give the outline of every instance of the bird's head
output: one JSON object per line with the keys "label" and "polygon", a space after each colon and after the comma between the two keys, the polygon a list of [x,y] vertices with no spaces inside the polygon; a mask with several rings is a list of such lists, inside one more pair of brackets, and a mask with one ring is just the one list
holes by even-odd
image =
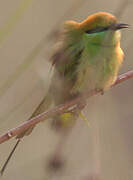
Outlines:
{"label": "bird's head", "polygon": [[88,18],[83,21],[79,23],[73,21],[69,21],[65,24],[72,30],[72,29],[75,30],[80,33],[86,35],[90,41],[93,41],[93,43],[97,43],[101,44],[101,43],[106,36],[106,43],[113,43],[113,44],[119,41],[120,41],[120,33],[121,32],[117,31],[123,28],[127,28],[128,26],[128,24],[118,23],[116,17],[109,13],[103,12],[99,12],[89,16]]}
{"label": "bird's head", "polygon": [[123,28],[127,28],[128,26],[128,24],[119,24],[117,21],[116,17],[111,14],[104,12],[99,12],[97,13],[96,13],[90,16],[85,20],[80,23],[79,24],[79,28],[85,32],[89,33],[93,33],[105,31],[110,30],[115,30],[115,31]]}

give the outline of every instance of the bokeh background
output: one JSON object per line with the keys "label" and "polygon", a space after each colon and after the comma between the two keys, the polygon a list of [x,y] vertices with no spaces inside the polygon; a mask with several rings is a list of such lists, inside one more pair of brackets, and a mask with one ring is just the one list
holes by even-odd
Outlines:
{"label": "bokeh background", "polygon": [[[120,22],[131,24],[131,28],[122,31],[122,47],[125,53],[125,60],[121,69],[120,74],[129,70],[133,69],[133,53],[132,49],[133,45],[133,30],[132,26],[133,16],[133,0],[113,0],[109,1],[103,0],[69,0],[65,1],[59,0],[4,0],[0,2],[0,134],[11,128],[15,127],[28,119],[46,94],[50,80],[49,73],[49,69],[50,65],[48,60],[53,50],[52,48],[55,43],[60,25],[66,20],[71,20],[81,21],[91,14],[100,11],[104,11],[109,12],[117,16]],[[8,166],[2,180],[95,180],[132,180],[133,178],[133,94],[133,80],[129,80],[115,87],[107,92],[102,96],[98,95],[89,99],[88,104],[84,111],[85,115],[90,122],[89,128],[83,120],[79,119],[73,128],[65,135],[52,129],[49,120],[38,125],[30,136],[24,138],[13,157]],[[0,165],[1,167],[9,153],[16,141],[15,138],[0,145]],[[55,169],[49,166],[51,159],[56,157],[60,161],[59,168]]]}

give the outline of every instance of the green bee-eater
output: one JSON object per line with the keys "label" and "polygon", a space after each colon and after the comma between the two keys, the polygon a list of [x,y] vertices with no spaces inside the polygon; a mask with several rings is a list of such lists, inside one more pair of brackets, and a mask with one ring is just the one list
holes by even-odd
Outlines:
{"label": "green bee-eater", "polygon": [[[52,57],[52,63],[55,68],[55,71],[53,76],[51,85],[50,90],[50,94],[52,95],[52,99],[56,105],[62,104],[76,96],[84,94],[87,91],[96,89],[104,91],[110,87],[115,81],[117,77],[118,72],[123,60],[123,52],[120,47],[120,39],[121,35],[120,30],[122,28],[126,28],[129,26],[126,24],[118,24],[116,19],[113,15],[104,12],[100,12],[90,16],[87,19],[80,23],[73,21],[69,21],[65,22],[64,27],[64,31],[60,39],[56,45],[56,49],[54,54]],[[67,121],[74,119],[77,114],[73,113],[66,113],[56,117],[58,121],[62,122]]]}
{"label": "green bee-eater", "polygon": [[[121,24],[117,23],[116,17],[108,13],[103,12],[99,12],[90,16],[84,21],[79,23],[74,21],[68,21],[64,23],[64,29],[62,34],[59,40],[56,45],[54,53],[52,57],[52,65],[54,68],[54,72],[53,76],[47,97],[45,99],[34,114],[34,116],[44,111],[48,108],[48,104],[52,102],[56,105],[62,104],[72,99],[73,97],[81,95],[90,90],[97,89],[104,91],[110,87],[115,81],[117,77],[118,72],[123,60],[123,52],[120,47],[120,40],[121,36],[120,29],[129,27],[127,24]],[[64,122],[65,121],[71,121],[79,116],[77,112],[66,112],[61,115],[57,115],[54,119]],[[25,135],[30,133],[31,129],[26,132],[20,134],[17,138],[21,138]]]}

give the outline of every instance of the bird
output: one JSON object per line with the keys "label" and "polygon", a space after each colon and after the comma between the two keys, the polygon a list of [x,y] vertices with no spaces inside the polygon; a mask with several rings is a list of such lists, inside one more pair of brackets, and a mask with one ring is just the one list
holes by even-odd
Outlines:
{"label": "bird", "polygon": [[[54,52],[50,59],[51,65],[54,69],[53,78],[52,76],[51,83],[48,93],[36,110],[32,116],[33,117],[44,111],[48,109],[51,104],[58,105],[65,103],[73,98],[83,95],[87,92],[93,90],[100,90],[103,92],[107,90],[112,86],[116,79],[120,68],[124,58],[124,54],[120,46],[121,34],[120,30],[124,28],[128,28],[130,26],[128,24],[118,23],[117,18],[111,14],[106,12],[98,12],[91,15],[81,22],[77,22],[71,20],[64,23],[62,32],[54,48]],[[70,122],[75,121],[79,117],[80,113],[85,107],[86,103],[81,104],[80,108],[72,112],[65,112],[59,115],[59,114],[53,117],[54,120],[61,123],[69,126]],[[2,175],[8,162],[20,141],[25,135],[29,135],[32,131],[34,127],[31,127],[17,136],[18,141],[16,145],[8,158],[1,171]]]}

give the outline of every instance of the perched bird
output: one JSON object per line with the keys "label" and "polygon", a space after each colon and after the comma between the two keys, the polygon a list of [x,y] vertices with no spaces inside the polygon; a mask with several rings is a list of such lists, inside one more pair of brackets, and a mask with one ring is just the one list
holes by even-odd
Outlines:
{"label": "perched bird", "polygon": [[[51,83],[48,94],[42,102],[34,114],[34,116],[46,110],[52,102],[56,105],[62,104],[68,101],[77,96],[81,95],[90,90],[96,89],[104,91],[108,89],[115,81],[117,77],[118,72],[123,60],[123,52],[120,47],[120,40],[121,36],[120,29],[129,27],[127,24],[122,24],[118,23],[116,17],[108,13],[104,12],[99,12],[90,16],[82,22],[68,21],[65,22],[63,32],[59,40],[56,45],[55,51],[51,58],[52,65],[54,68],[54,74],[52,78]],[[82,108],[78,111],[72,112],[66,112],[61,115],[57,115],[53,118],[58,121],[63,122],[71,121],[77,118]],[[19,142],[24,135],[28,135],[31,131],[33,127],[17,136]]]}
{"label": "perched bird", "polygon": [[[50,94],[52,95],[52,99],[56,105],[62,104],[76,96],[81,95],[90,90],[94,90],[95,89],[104,91],[108,89],[115,81],[117,77],[118,72],[123,60],[123,52],[120,46],[120,42],[121,34],[119,30],[123,28],[127,28],[129,26],[126,24],[121,24],[117,23],[116,17],[108,13],[103,12],[99,12],[90,16],[84,21],[79,23],[74,21],[69,21],[65,22],[64,26],[64,30],[62,35],[57,43],[55,52],[52,57],[52,65],[56,68],[52,80],[50,90]],[[72,113],[66,113],[56,117],[58,121],[62,122],[66,122],[72,119],[76,119],[77,112]]]}

